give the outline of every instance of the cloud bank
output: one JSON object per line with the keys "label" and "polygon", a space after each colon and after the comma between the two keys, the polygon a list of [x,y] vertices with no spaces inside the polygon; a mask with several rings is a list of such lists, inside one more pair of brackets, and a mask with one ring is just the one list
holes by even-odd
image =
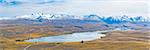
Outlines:
{"label": "cloud bank", "polygon": [[0,17],[7,17],[18,16],[30,14],[35,13],[41,13],[52,14],[59,13],[68,14],[79,15],[92,14],[90,13],[95,14],[97,14],[101,16],[118,16],[122,15],[135,16],[141,16],[150,17],[148,16],[149,12],[148,7],[150,7],[149,3],[148,5],[148,0],[0,0]]}

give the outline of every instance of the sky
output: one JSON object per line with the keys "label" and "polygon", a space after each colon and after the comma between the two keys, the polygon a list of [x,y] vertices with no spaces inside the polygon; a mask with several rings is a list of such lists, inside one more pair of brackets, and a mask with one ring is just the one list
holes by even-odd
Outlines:
{"label": "sky", "polygon": [[[0,2],[0,17],[11,17],[15,16],[28,15],[33,13],[33,14],[37,13],[52,14],[62,14],[79,15],[96,14],[100,16],[118,16],[127,15],[132,17],[133,16],[139,16],[150,17],[149,15],[150,10],[147,9],[150,8],[150,4],[147,3],[150,1],[146,0],[6,0],[8,3],[2,3],[2,0],[0,0],[1,4]],[[9,3],[12,2],[13,1],[18,1],[14,4]]]}

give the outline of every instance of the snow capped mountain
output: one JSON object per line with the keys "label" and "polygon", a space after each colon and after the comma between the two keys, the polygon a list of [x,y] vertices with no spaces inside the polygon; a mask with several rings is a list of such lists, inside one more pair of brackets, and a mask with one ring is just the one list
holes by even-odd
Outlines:
{"label": "snow capped mountain", "polygon": [[[40,22],[41,22],[45,20],[59,20],[74,19],[85,20],[89,20],[102,21],[109,24],[119,23],[132,22],[150,22],[149,18],[150,20],[150,18],[141,16],[130,17],[126,15],[120,16],[114,16],[116,17],[112,16],[107,17],[103,16],[99,16],[95,14],[91,14],[82,16],[78,16],[65,14],[46,14],[40,13],[42,14],[36,14],[26,15],[20,16],[16,16],[15,19],[23,19],[38,20]],[[1,18],[0,20],[4,19],[2,18]],[[8,18],[3,18],[5,19],[6,19]]]}
{"label": "snow capped mountain", "polygon": [[26,15],[20,16],[16,16],[17,20],[18,18],[31,19],[36,19],[40,18],[52,20],[53,19],[74,19],[78,18],[72,15],[60,14],[33,14],[31,15]]}
{"label": "snow capped mountain", "polygon": [[100,20],[100,17],[99,16],[94,14],[89,14],[91,15],[85,15],[84,18],[86,20]]}
{"label": "snow capped mountain", "polygon": [[150,18],[146,17],[148,18],[141,16],[129,17],[125,15],[121,16],[112,17],[114,16],[106,17],[101,18],[101,20],[105,21],[105,22],[110,24],[115,23],[119,23],[132,22],[150,22],[149,18],[150,20]]}

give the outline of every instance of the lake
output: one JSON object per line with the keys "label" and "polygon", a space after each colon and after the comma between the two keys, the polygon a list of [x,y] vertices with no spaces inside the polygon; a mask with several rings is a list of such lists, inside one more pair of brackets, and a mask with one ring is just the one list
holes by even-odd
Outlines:
{"label": "lake", "polygon": [[102,37],[107,36],[104,34],[100,34],[103,32],[108,32],[106,31],[96,31],[94,32],[86,32],[74,33],[65,35],[53,36],[43,37],[34,39],[24,40],[27,42],[79,42],[83,40],[84,41],[89,41],[99,39]]}

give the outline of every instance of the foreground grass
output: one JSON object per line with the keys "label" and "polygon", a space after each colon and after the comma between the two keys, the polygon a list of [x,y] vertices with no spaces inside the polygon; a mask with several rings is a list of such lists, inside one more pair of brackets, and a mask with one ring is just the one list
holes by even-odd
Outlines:
{"label": "foreground grass", "polygon": [[26,46],[31,45],[33,45],[26,49],[29,50],[149,50],[150,48],[150,44],[141,42],[130,42],[132,41],[128,42],[116,41],[117,42],[113,41],[102,41],[100,42],[87,42],[83,43],[77,42],[73,42],[59,43],[36,43],[22,42],[17,42],[17,44],[6,45],[5,47],[3,46],[4,47],[0,49],[1,50],[23,50]]}

